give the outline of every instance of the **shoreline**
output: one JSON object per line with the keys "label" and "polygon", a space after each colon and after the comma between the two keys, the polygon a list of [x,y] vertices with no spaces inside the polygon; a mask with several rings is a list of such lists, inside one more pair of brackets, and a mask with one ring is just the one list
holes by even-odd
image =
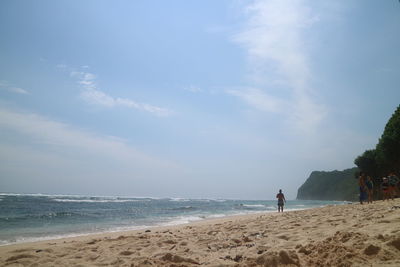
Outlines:
{"label": "shoreline", "polygon": [[[37,240],[32,240],[12,242],[13,243],[0,244],[0,249],[7,246],[20,245],[35,243],[49,242],[62,241],[72,239],[79,239],[87,237],[103,236],[118,235],[126,233],[134,233],[149,230],[156,230],[160,229],[178,227],[190,225],[194,225],[204,223],[211,223],[214,221],[218,221],[228,219],[232,219],[262,214],[265,215],[277,213],[277,211],[256,211],[251,213],[243,214],[239,214],[227,215],[215,217],[209,217],[197,220],[189,221],[191,222],[173,223],[174,224],[165,223],[165,225],[143,226],[137,226],[137,229],[128,229],[124,230],[122,229],[102,231],[97,232],[81,233],[82,234],[76,233],[62,235],[58,235],[46,237],[38,237]],[[288,210],[284,212],[291,212],[305,210],[307,209],[294,209],[296,210]],[[312,209],[314,208],[307,208]]]}
{"label": "shoreline", "polygon": [[327,265],[336,266],[340,265],[345,266],[377,265],[400,266],[400,207],[400,198],[393,201],[378,201],[371,204],[338,205],[292,211],[250,214],[207,219],[186,224],[146,228],[138,230],[104,233],[50,240],[5,245],[0,247],[0,263],[29,265],[35,263],[39,266],[68,265],[173,266],[196,266],[200,264],[207,266],[278,266],[282,265],[303,266],[322,266]]}
{"label": "shoreline", "polygon": [[[71,231],[47,234],[48,235],[27,236],[21,235],[17,237],[8,239],[4,238],[0,243],[0,247],[18,244],[30,243],[55,240],[69,238],[79,238],[79,237],[102,234],[106,235],[111,233],[132,231],[162,227],[170,227],[176,225],[184,225],[198,222],[224,218],[235,216],[244,216],[256,214],[268,214],[277,212],[276,207],[274,210],[270,209],[260,210],[252,210],[232,212],[211,214],[183,214],[180,216],[172,217],[168,220],[153,221],[149,220],[147,223],[128,226],[113,226],[89,230],[81,230]],[[348,202],[342,201],[329,201],[329,204],[323,204],[320,206],[308,207],[304,204],[285,207],[285,212],[289,212],[321,207],[328,205],[341,205],[348,204]],[[240,204],[244,206],[267,206],[267,204]],[[271,202],[275,203],[275,200],[259,200],[262,201]],[[288,200],[288,202],[297,202],[298,200]],[[323,201],[315,200],[315,202],[327,202]],[[299,200],[302,201],[308,201],[306,200]],[[242,200],[245,202],[248,200]]]}

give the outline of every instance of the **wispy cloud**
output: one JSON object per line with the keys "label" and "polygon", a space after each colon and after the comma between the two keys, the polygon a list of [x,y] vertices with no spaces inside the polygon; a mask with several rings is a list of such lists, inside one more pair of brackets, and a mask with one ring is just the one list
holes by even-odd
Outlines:
{"label": "wispy cloud", "polygon": [[29,95],[30,93],[26,90],[19,87],[16,87],[9,83],[9,82],[2,80],[4,81],[0,81],[0,88],[2,88],[8,91],[8,92],[17,93],[15,94]]}
{"label": "wispy cloud", "polygon": [[[183,169],[177,164],[154,155],[150,155],[133,147],[126,141],[116,137],[98,134],[66,123],[57,121],[34,113],[17,111],[0,107],[0,130],[6,138],[0,139],[0,160],[5,163],[0,165],[0,174],[8,174],[4,178],[4,184],[15,184],[17,188],[27,188],[27,190],[43,190],[47,187],[57,190],[78,190],[89,192],[100,190],[109,192],[114,189],[118,193],[140,192],[141,187],[146,188],[147,192],[151,192],[155,179],[162,177],[166,179],[176,177],[182,174]],[[77,183],[81,188],[75,188]]]}
{"label": "wispy cloud", "polygon": [[286,109],[286,104],[284,100],[275,97],[267,94],[267,93],[259,89],[255,88],[243,88],[235,90],[233,89],[226,90],[227,93],[238,97],[251,106],[261,111],[264,111],[277,113],[281,112]]}
{"label": "wispy cloud", "polygon": [[19,133],[24,135],[37,144],[51,146],[55,149],[60,148],[60,151],[66,152],[68,149],[85,153],[90,153],[115,158],[120,161],[127,162],[140,162],[149,166],[153,164],[166,167],[173,167],[175,165],[149,156],[127,145],[124,140],[111,136],[104,136],[85,131],[62,122],[55,121],[37,114],[10,110],[8,109],[0,108],[0,129],[11,129]]}
{"label": "wispy cloud", "polygon": [[[264,84],[269,82],[273,79],[283,80],[291,89],[290,96],[285,99],[281,99],[270,96],[266,93],[261,93],[261,89],[244,91],[236,94],[249,104],[259,109],[262,101],[262,110],[276,112],[276,106],[283,102],[288,102],[290,109],[285,111],[290,124],[301,130],[308,131],[318,126],[326,111],[322,105],[316,103],[312,96],[315,90],[311,87],[312,73],[310,67],[308,54],[305,46],[304,31],[318,21],[318,16],[314,15],[311,9],[307,7],[306,2],[301,0],[267,0],[256,0],[245,8],[247,20],[242,31],[235,35],[233,40],[245,48],[249,59],[251,76],[256,84]],[[253,101],[255,94],[262,96],[260,101]]]}
{"label": "wispy cloud", "polygon": [[30,93],[26,90],[18,87],[10,87],[7,89],[11,92],[19,94],[28,94]]}
{"label": "wispy cloud", "polygon": [[159,107],[144,103],[138,103],[130,99],[124,98],[114,98],[99,90],[88,88],[82,92],[81,95],[82,98],[89,103],[103,106],[111,108],[116,106],[131,108],[139,110],[148,112],[161,117],[165,116],[169,116],[173,113],[168,109]]}
{"label": "wispy cloud", "polygon": [[84,66],[80,67],[85,70],[85,71],[70,70],[66,65],[60,64],[62,65],[57,66],[62,69],[68,69],[72,78],[76,79],[77,83],[82,87],[81,98],[89,104],[101,106],[109,108],[120,107],[125,107],[147,112],[160,117],[165,117],[170,116],[174,113],[170,109],[164,108],[149,104],[145,103],[140,103],[135,101],[128,98],[114,97],[99,89],[96,80],[96,75],[92,73],[86,71],[88,69],[88,66]]}

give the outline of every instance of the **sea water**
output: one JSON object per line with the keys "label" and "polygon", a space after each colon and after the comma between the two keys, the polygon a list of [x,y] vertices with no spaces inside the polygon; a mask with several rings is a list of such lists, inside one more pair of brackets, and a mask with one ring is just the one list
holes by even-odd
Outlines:
{"label": "sea water", "polygon": [[[25,242],[44,240],[95,233],[142,229],[158,226],[165,226],[181,224],[212,218],[244,214],[272,212],[277,212],[277,201],[261,200],[200,199],[168,198],[105,197],[93,196],[58,195],[26,194],[10,194],[2,193],[0,197],[0,245]],[[314,201],[288,200],[285,206],[285,211],[304,209],[323,206],[344,204],[344,202],[332,201]]]}

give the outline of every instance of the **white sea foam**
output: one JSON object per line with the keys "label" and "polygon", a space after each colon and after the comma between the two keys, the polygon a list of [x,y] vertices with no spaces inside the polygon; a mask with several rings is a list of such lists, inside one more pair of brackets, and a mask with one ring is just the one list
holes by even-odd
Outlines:
{"label": "white sea foam", "polygon": [[135,202],[142,201],[144,200],[126,199],[86,199],[53,199],[53,201],[60,202],[68,202],[87,203],[114,203],[131,202]]}
{"label": "white sea foam", "polygon": [[190,201],[190,199],[180,198],[169,198],[170,201],[179,202],[186,202]]}
{"label": "white sea foam", "polygon": [[242,204],[241,206],[245,207],[254,208],[265,208],[266,206],[262,204]]}
{"label": "white sea foam", "polygon": [[175,218],[170,221],[160,224],[162,226],[171,226],[175,225],[186,224],[192,222],[203,220],[205,219],[203,216],[203,218],[200,216],[182,216]]}
{"label": "white sea foam", "polygon": [[58,198],[74,199],[78,198],[83,199],[95,198],[102,199],[122,199],[149,200],[159,200],[163,198],[155,197],[131,196],[110,196],[92,195],[88,195],[60,194],[54,194],[32,193],[6,193],[2,192],[4,193],[0,193],[0,197],[5,196],[25,196],[42,197],[46,197],[51,199]]}
{"label": "white sea foam", "polygon": [[66,234],[52,235],[40,237],[18,237],[18,236],[13,240],[0,240],[0,246],[10,245],[11,244],[26,243],[43,241],[59,239],[64,238],[76,237],[80,236],[84,236],[93,234],[95,233],[86,233],[78,234],[80,233],[75,233],[73,234]]}
{"label": "white sea foam", "polygon": [[29,194],[31,193],[26,194],[22,193],[0,193],[0,196],[48,196],[40,193]]}
{"label": "white sea foam", "polygon": [[221,218],[229,216],[230,215],[224,214],[215,214],[207,216],[207,218],[212,218],[210,219],[215,218]]}
{"label": "white sea foam", "polygon": [[219,202],[225,202],[228,200],[224,199],[212,199],[212,201]]}

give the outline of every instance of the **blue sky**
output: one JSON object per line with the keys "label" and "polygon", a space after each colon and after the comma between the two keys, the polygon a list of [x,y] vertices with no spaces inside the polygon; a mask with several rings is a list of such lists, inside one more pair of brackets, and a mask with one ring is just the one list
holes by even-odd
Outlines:
{"label": "blue sky", "polygon": [[272,199],[281,187],[289,198],[295,198],[298,188],[313,170],[340,170],[351,167],[356,156],[375,146],[386,122],[399,104],[400,64],[400,2],[355,0],[351,1],[259,1],[33,1],[5,0],[0,2],[0,191],[7,192],[115,195],[166,197]]}

